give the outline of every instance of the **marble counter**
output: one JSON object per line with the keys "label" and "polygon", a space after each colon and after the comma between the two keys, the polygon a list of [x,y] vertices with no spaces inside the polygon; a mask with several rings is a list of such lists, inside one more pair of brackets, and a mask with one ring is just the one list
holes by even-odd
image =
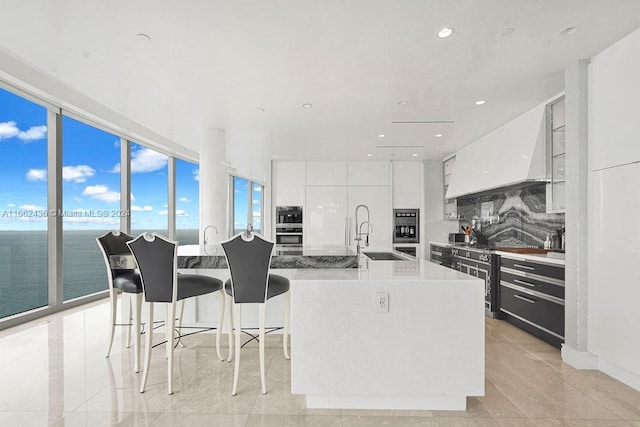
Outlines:
{"label": "marble counter", "polygon": [[[273,269],[358,269],[358,259],[356,255],[350,248],[342,246],[306,246],[302,247],[276,247],[269,266]],[[205,252],[199,245],[178,246],[177,269],[227,269],[227,263],[221,245],[208,245]],[[130,269],[135,268],[135,262],[132,255],[118,255],[109,257],[113,268]]]}

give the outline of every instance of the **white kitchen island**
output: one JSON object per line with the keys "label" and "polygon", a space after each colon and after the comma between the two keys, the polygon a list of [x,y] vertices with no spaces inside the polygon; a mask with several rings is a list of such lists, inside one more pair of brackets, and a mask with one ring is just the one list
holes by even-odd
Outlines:
{"label": "white kitchen island", "polygon": [[[364,258],[359,269],[319,269],[297,270],[291,275],[291,393],[306,395],[308,408],[466,410],[466,396],[484,396],[484,321],[484,281],[423,260],[409,261],[368,261]],[[377,292],[388,292],[388,312],[379,312]]]}

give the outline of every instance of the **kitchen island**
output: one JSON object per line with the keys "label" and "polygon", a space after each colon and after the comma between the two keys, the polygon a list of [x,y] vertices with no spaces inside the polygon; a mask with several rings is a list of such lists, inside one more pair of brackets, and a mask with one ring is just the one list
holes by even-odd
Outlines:
{"label": "kitchen island", "polygon": [[[466,396],[484,396],[484,281],[420,259],[411,261],[372,261],[363,256],[358,270],[298,270],[291,272],[291,393],[306,395],[307,407],[314,408],[466,410]],[[386,298],[386,308],[381,306],[380,297]]]}

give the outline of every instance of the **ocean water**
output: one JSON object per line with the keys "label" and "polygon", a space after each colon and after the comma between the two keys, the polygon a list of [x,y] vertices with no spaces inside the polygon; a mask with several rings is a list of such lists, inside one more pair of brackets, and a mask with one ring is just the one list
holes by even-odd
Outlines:
{"label": "ocean water", "polygon": [[[0,318],[48,305],[47,275],[47,231],[0,231]],[[64,230],[63,235],[63,285],[64,301],[108,289],[107,277],[103,257],[95,239],[109,230]],[[177,230],[179,244],[198,244],[198,230]],[[137,235],[144,231],[154,230],[133,230],[132,235]]]}

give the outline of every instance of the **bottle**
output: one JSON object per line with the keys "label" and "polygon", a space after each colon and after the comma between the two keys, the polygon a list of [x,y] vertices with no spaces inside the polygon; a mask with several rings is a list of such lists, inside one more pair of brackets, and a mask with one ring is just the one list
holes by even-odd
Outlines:
{"label": "bottle", "polygon": [[547,234],[543,245],[543,248],[548,250],[551,249],[551,245],[550,236],[551,235]]}

